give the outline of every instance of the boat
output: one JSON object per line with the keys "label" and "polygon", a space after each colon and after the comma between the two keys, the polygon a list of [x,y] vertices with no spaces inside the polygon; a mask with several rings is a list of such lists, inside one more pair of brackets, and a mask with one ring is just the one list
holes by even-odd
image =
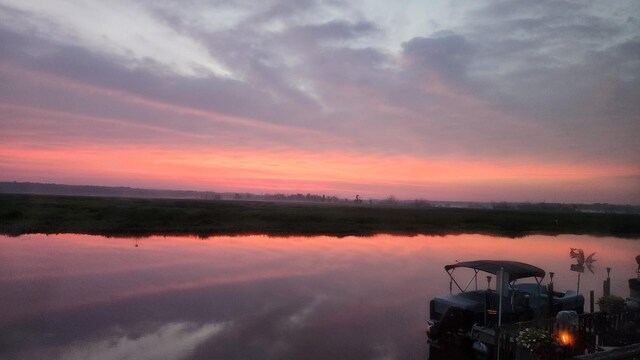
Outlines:
{"label": "boat", "polygon": [[[546,274],[544,270],[536,266],[516,261],[494,260],[474,260],[476,261],[457,262],[444,267],[450,279],[449,286],[449,295],[435,297],[430,302],[430,315],[427,324],[427,336],[432,347],[448,340],[459,341],[463,338],[474,346],[488,346],[479,341],[485,339],[491,345],[493,330],[497,325],[526,321],[541,317],[553,317],[560,311],[574,311],[580,315],[584,311],[584,297],[575,291],[555,292],[552,287],[541,284]],[[472,276],[464,287],[460,283],[458,274],[463,271]],[[478,277],[487,274],[487,288],[478,289]],[[496,278],[494,289],[490,288],[492,277]],[[550,273],[552,279],[554,273]]]}

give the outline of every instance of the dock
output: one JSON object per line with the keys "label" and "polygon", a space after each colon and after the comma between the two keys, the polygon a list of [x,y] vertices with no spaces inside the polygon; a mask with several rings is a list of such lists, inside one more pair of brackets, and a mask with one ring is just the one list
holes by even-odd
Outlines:
{"label": "dock", "polygon": [[[627,311],[617,314],[609,314],[601,312],[579,314],[576,326],[560,327],[554,318],[512,324],[500,326],[496,329],[494,339],[492,344],[496,344],[494,358],[502,360],[521,359],[517,338],[522,330],[529,328],[535,328],[543,330],[556,336],[563,333],[564,347],[558,357],[566,359],[602,359],[613,360],[640,359],[640,311]],[[489,339],[489,332],[485,331],[482,336],[485,340]]]}
{"label": "dock", "polygon": [[609,349],[605,351],[573,357],[578,360],[631,360],[640,359],[640,344],[633,344],[617,348]]}

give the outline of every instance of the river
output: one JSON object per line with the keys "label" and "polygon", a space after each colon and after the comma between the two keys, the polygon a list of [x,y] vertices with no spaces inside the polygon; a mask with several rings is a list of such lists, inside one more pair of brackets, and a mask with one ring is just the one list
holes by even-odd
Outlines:
{"label": "river", "polygon": [[280,237],[254,236],[114,238],[75,234],[47,235],[36,234],[13,238],[0,235],[0,359],[426,359],[428,350],[425,333],[425,322],[428,317],[428,301],[434,296],[448,293],[449,283],[443,266],[451,262],[478,259],[505,259],[527,262],[556,273],[554,280],[556,290],[577,289],[577,273],[568,270],[574,261],[569,256],[570,248],[582,248],[587,255],[596,251],[594,273],[586,272],[581,275],[580,290],[588,301],[588,290],[594,289],[597,297],[601,295],[607,267],[611,267],[612,293],[628,297],[627,279],[635,276],[635,256],[640,254],[640,241],[616,238],[569,235],[555,236],[531,236],[515,239],[480,235],[337,237]]}

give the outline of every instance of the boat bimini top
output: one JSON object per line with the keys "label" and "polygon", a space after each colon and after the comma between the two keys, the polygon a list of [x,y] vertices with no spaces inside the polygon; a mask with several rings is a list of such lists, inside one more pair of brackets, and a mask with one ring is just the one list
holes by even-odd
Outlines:
{"label": "boat bimini top", "polygon": [[[539,286],[546,274],[544,270],[532,265],[515,261],[493,260],[477,260],[473,261],[458,262],[444,267],[450,278],[450,294],[452,290],[452,283],[453,281],[461,292],[465,292],[475,279],[476,291],[477,289],[477,274],[481,271],[495,275],[499,274],[502,268],[509,277],[508,281],[509,285],[513,285],[517,279],[533,277]],[[473,269],[475,273],[473,277],[465,287],[464,290],[453,277],[453,273],[456,268],[468,268]]]}

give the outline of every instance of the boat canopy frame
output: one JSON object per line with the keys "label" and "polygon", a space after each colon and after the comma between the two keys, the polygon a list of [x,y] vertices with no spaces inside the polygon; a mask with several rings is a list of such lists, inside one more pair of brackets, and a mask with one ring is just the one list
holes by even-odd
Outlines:
{"label": "boat canopy frame", "polygon": [[[495,260],[474,260],[476,261],[458,262],[444,266],[445,270],[450,278],[450,282],[449,286],[450,294],[452,293],[452,286],[454,282],[460,292],[466,292],[471,284],[475,281],[475,290],[477,290],[477,276],[480,271],[496,275],[502,270],[509,275],[509,287],[512,287],[518,279],[533,277],[539,286],[547,273],[544,270],[535,266],[517,261]],[[456,268],[469,268],[474,271],[474,275],[463,289],[453,276],[453,273]]]}

